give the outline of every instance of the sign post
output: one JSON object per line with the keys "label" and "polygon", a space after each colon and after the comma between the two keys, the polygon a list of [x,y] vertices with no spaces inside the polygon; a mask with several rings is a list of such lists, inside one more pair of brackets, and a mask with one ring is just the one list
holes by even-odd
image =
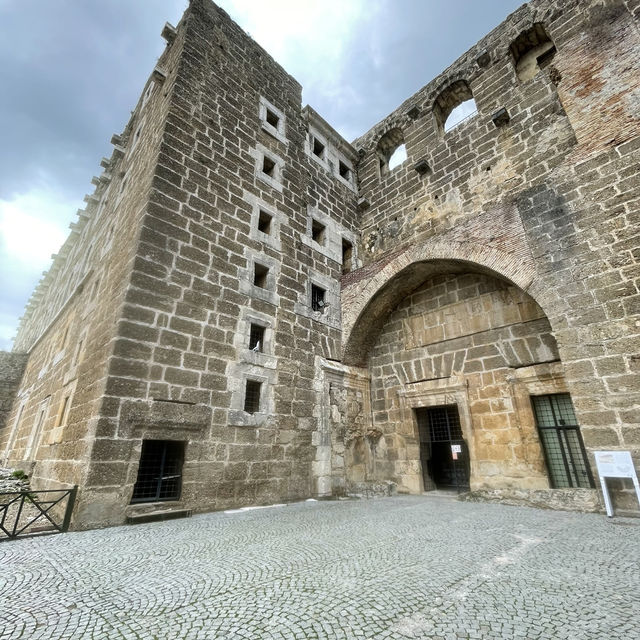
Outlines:
{"label": "sign post", "polygon": [[606,478],[627,478],[632,479],[639,504],[640,502],[640,486],[630,453],[629,451],[595,451],[595,459],[605,504],[607,516],[611,517],[614,515],[611,501],[606,483]]}

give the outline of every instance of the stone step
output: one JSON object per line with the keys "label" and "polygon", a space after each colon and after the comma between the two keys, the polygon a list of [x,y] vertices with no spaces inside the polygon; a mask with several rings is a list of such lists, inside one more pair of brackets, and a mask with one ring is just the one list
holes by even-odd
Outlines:
{"label": "stone step", "polygon": [[182,518],[191,517],[192,513],[192,510],[186,509],[173,509],[171,510],[158,510],[145,513],[130,515],[127,518],[127,524],[137,524],[160,521]]}

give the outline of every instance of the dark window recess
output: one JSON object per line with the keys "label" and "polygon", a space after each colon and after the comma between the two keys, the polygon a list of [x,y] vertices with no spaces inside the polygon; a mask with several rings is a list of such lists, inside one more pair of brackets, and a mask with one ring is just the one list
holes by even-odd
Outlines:
{"label": "dark window recess", "polygon": [[319,140],[315,137],[313,140],[313,154],[318,157],[320,158],[324,158],[325,145]]}
{"label": "dark window recess", "polygon": [[312,285],[311,290],[311,302],[312,310],[321,312],[328,306],[325,301],[325,297],[326,291],[320,287],[316,285]]}
{"label": "dark window recess", "polygon": [[266,113],[266,122],[273,127],[277,129],[279,122],[280,119],[276,113],[267,108]]}
{"label": "dark window recess", "polygon": [[339,173],[342,178],[348,181],[352,180],[351,179],[351,171],[348,165],[341,161],[339,161]]}
{"label": "dark window recess", "polygon": [[246,382],[244,406],[244,411],[252,414],[258,412],[260,409],[260,397],[262,382],[247,379]]}
{"label": "dark window recess", "polygon": [[540,396],[532,396],[532,402],[539,434],[545,456],[550,481],[552,488],[590,488],[594,486],[585,451],[580,431],[569,394],[553,394]]}
{"label": "dark window recess", "polygon": [[265,327],[253,323],[252,322],[250,326],[249,345],[249,349],[256,352],[263,352],[264,342]]}
{"label": "dark window recess", "polygon": [[268,157],[269,156],[264,156],[263,161],[262,172],[271,177],[275,177],[275,169],[276,165],[275,161]]}
{"label": "dark window recess", "polygon": [[270,235],[271,231],[271,225],[273,216],[263,210],[260,209],[258,219],[258,230],[265,234]]}
{"label": "dark window recess", "polygon": [[269,270],[266,266],[256,263],[254,265],[254,279],[253,281],[254,285],[260,288],[266,288],[267,284],[267,278]]}
{"label": "dark window recess", "polygon": [[312,221],[312,226],[311,230],[312,234],[312,239],[319,244],[323,245],[325,238],[325,232],[326,226],[314,219]]}
{"label": "dark window recess", "polygon": [[353,256],[353,247],[352,243],[347,240],[343,238],[342,241],[342,272],[346,273],[352,270],[353,266],[352,264]]}
{"label": "dark window recess", "polygon": [[171,441],[143,440],[137,479],[132,496],[131,503],[162,501],[179,499],[181,491],[182,471],[184,456],[184,442]]}

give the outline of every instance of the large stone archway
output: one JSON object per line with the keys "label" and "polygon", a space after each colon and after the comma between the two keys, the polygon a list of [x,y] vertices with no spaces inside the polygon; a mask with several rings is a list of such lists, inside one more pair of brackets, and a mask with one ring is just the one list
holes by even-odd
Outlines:
{"label": "large stone archway", "polygon": [[468,446],[472,489],[545,490],[551,487],[530,396],[568,394],[563,368],[546,311],[526,291],[534,288],[535,270],[525,251],[510,253],[485,245],[432,241],[398,250],[395,254],[345,285],[343,292],[344,364],[356,367],[368,378],[371,416],[362,440],[351,438],[368,456],[366,475],[371,482],[393,481],[401,491],[418,492],[427,487],[415,409],[455,405],[460,416],[463,439]]}
{"label": "large stone archway", "polygon": [[362,367],[372,342],[386,316],[405,296],[432,275],[445,272],[470,272],[485,273],[512,283],[527,293],[533,288],[536,275],[535,262],[527,243],[520,219],[508,206],[505,210],[493,212],[490,222],[485,214],[449,232],[434,237],[422,239],[413,244],[399,248],[381,259],[343,277],[341,296],[341,305],[343,340],[343,363]]}

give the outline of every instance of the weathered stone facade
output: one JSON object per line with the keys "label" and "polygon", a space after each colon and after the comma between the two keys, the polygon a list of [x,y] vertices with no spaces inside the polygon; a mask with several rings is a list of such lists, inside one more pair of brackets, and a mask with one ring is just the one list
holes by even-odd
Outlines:
{"label": "weathered stone facade", "polygon": [[[168,43],[123,134],[113,137],[114,151],[62,249],[29,303],[14,348],[29,357],[0,441],[5,464],[32,468],[33,487],[81,486],[73,526],[90,527],[123,522],[128,515],[159,506],[154,500],[138,499],[146,443],[158,440],[179,466],[177,490],[162,508],[215,509],[229,506],[372,491],[420,492],[438,485],[427,469],[417,416],[431,407],[457,407],[471,490],[541,493],[552,486],[530,396],[570,393],[587,454],[600,448],[629,449],[640,463],[638,356],[640,321],[638,216],[640,140],[640,1],[532,0],[364,136],[348,144],[310,107],[301,108],[301,86],[209,0],[193,0],[179,26],[163,29]],[[446,123],[453,108],[473,97],[478,112],[450,129]],[[388,162],[394,150],[404,142],[409,159],[393,169]],[[632,497],[619,490],[618,507],[634,509]]]}

